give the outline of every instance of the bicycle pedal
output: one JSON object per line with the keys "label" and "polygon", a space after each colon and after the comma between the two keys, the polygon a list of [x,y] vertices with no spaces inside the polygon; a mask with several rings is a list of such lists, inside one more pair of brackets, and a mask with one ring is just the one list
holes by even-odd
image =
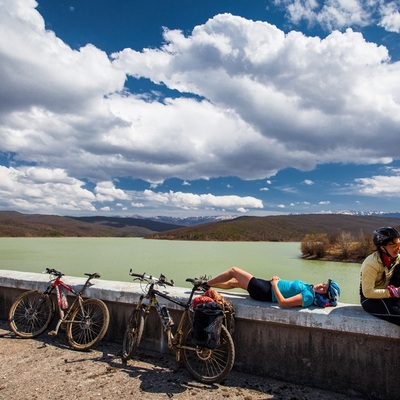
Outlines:
{"label": "bicycle pedal", "polygon": [[57,332],[54,330],[50,331],[48,333],[49,336],[57,336]]}

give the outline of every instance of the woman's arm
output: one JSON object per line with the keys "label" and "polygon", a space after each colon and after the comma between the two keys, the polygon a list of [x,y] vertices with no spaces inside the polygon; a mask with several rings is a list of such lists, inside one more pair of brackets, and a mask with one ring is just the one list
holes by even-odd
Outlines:
{"label": "woman's arm", "polygon": [[280,278],[274,275],[271,279],[271,284],[274,291],[275,296],[280,307],[297,307],[302,306],[303,302],[302,294],[298,294],[289,298],[285,298],[280,291],[278,286],[278,282]]}
{"label": "woman's arm", "polygon": [[368,257],[363,263],[361,267],[361,286],[363,293],[366,298],[373,299],[380,299],[389,298],[390,296],[389,290],[387,288],[389,281],[386,276],[383,267],[376,261],[372,260]]}
{"label": "woman's arm", "polygon": [[[362,266],[361,281],[361,285],[363,293],[366,298],[389,298],[390,296],[389,290],[386,287],[389,282],[385,282],[385,279],[383,275],[383,271],[380,269],[378,264],[364,262]],[[375,287],[378,280],[381,286],[382,287]]]}

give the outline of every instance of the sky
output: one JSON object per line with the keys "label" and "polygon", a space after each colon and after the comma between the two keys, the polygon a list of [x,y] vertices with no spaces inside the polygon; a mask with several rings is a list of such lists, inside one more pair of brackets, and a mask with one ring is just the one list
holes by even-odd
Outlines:
{"label": "sky", "polygon": [[229,216],[343,212],[399,212],[400,174],[400,1],[362,0],[201,0],[0,0],[0,210],[11,210],[30,214],[187,217],[217,215]]}

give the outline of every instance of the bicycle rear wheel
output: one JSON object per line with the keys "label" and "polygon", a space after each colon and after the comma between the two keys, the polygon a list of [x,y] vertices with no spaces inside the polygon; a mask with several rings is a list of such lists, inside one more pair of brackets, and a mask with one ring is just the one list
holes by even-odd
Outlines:
{"label": "bicycle rear wheel", "polygon": [[190,374],[197,380],[204,383],[214,383],[222,381],[229,373],[233,367],[235,355],[235,350],[233,340],[226,327],[223,325],[221,329],[220,346],[214,349],[203,348],[195,345],[192,342],[192,331],[190,327],[189,328],[184,335],[184,345],[192,348],[193,349],[185,348],[182,349],[182,359]]}
{"label": "bicycle rear wheel", "polygon": [[107,331],[109,323],[109,312],[107,307],[104,302],[98,299],[87,299],[82,302],[82,308],[78,305],[71,315],[71,322],[67,322],[67,330],[66,332],[68,340],[72,347],[78,350],[82,350],[89,349],[101,340],[102,340]]}
{"label": "bicycle rear wheel", "polygon": [[23,338],[33,338],[43,333],[48,327],[54,315],[54,303],[48,295],[37,291],[27,291],[18,296],[13,303],[9,311],[9,325],[11,330],[17,335]]}
{"label": "bicycle rear wheel", "polygon": [[131,315],[127,326],[125,332],[123,342],[122,358],[125,360],[132,358],[141,340],[144,328],[145,318],[146,314],[142,306],[139,308],[135,308]]}

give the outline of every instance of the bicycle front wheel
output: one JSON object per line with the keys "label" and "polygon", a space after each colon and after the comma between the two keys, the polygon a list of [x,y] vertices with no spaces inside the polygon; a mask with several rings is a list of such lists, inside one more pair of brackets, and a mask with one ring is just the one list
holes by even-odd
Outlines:
{"label": "bicycle front wheel", "polygon": [[72,347],[78,350],[84,350],[90,348],[103,339],[107,331],[109,323],[109,312],[107,307],[104,302],[98,299],[87,299],[82,302],[81,306],[78,305],[71,315],[71,321],[67,323],[67,330],[66,332],[68,340]]}
{"label": "bicycle front wheel", "polygon": [[23,338],[33,338],[43,333],[48,327],[54,315],[54,303],[48,295],[37,291],[27,291],[18,296],[13,303],[9,311],[9,325],[11,330],[17,335]]}
{"label": "bicycle front wheel", "polygon": [[221,329],[220,346],[214,349],[203,348],[197,346],[192,343],[192,331],[190,327],[184,335],[184,345],[187,346],[182,349],[182,359],[190,374],[197,380],[204,383],[214,383],[219,382],[226,378],[234,365],[235,351],[233,340],[227,328],[223,325]]}
{"label": "bicycle front wheel", "polygon": [[145,310],[141,307],[139,308],[135,308],[131,315],[127,326],[125,332],[123,342],[122,358],[125,360],[132,358],[141,340],[144,328],[145,318]]}

